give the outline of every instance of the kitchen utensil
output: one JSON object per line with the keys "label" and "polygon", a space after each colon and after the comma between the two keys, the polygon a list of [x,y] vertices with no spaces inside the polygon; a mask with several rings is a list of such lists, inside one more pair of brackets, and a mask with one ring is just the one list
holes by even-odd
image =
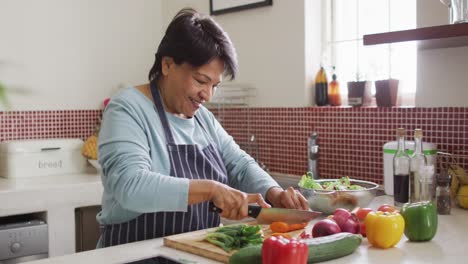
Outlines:
{"label": "kitchen utensil", "polygon": [[[291,224],[296,223],[301,223],[308,222],[312,220],[321,215],[321,212],[310,211],[304,210],[291,209],[279,208],[263,208],[259,206],[255,205],[248,205],[248,216],[256,218],[258,224],[269,224],[276,221],[286,222]],[[210,208],[208,209],[212,212],[222,213],[222,210],[214,205],[213,203],[210,203]]]}
{"label": "kitchen utensil", "polygon": [[[328,215],[334,213],[335,209],[340,208],[344,208],[350,210],[352,210],[357,207],[364,207],[368,206],[375,196],[379,185],[375,183],[367,181],[356,180],[350,179],[350,184],[357,185],[364,187],[364,189],[358,190],[335,190],[331,191],[323,190],[317,190],[299,187],[299,190],[304,196],[308,200],[310,208],[315,211],[321,212]],[[321,179],[314,182],[321,184],[332,181],[336,181],[336,179]]]}
{"label": "kitchen utensil", "polygon": [[200,256],[212,259],[224,263],[229,263],[229,257],[234,253],[229,253],[223,250],[223,249],[205,241],[204,240],[207,234],[215,231],[218,227],[213,228],[201,230],[178,234],[164,237],[164,245],[179,250],[191,253]]}

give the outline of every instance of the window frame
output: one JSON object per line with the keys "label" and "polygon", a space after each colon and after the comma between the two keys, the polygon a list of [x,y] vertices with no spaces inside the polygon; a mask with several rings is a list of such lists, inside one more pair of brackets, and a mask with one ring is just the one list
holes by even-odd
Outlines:
{"label": "window frame", "polygon": [[[358,74],[360,71],[360,61],[359,57],[360,51],[359,45],[362,45],[363,41],[363,35],[359,36],[359,21],[358,17],[359,13],[359,6],[356,6],[357,11],[356,22],[356,30],[357,34],[355,38],[343,40],[337,40],[335,21],[334,17],[336,16],[336,0],[322,0],[323,13],[322,22],[323,26],[322,37],[322,65],[337,65],[337,57],[336,43],[353,42],[359,47],[356,47],[356,65],[355,70]],[[403,106],[414,106],[417,84],[417,43],[412,43],[415,54],[414,61],[414,89],[406,89],[402,90],[400,85],[399,93],[400,97],[400,101],[398,105]],[[394,49],[402,44],[384,44],[388,50],[387,69],[388,69],[387,76],[392,76],[392,53],[394,54]],[[341,79],[341,90],[343,105],[347,105],[347,88],[345,83],[352,80],[345,80]],[[392,26],[391,19],[391,14],[392,10],[390,2],[392,0],[387,0],[388,6],[388,26],[387,30],[391,31]],[[355,79],[366,80],[366,78],[360,79],[364,76],[360,76]],[[370,78],[368,79],[373,83],[376,79]],[[331,71],[331,67],[328,67],[327,71]],[[373,96],[375,96],[375,92],[373,87]],[[416,12],[414,15],[416,21]],[[359,4],[359,0],[356,1]]]}

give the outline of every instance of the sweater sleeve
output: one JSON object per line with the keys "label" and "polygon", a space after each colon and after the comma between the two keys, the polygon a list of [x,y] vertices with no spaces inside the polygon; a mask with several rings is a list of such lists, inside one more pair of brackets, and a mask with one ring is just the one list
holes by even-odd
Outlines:
{"label": "sweater sleeve", "polygon": [[[163,211],[187,211],[189,180],[170,176],[162,173],[160,168],[152,168],[151,153],[159,157],[168,159],[164,139],[149,139],[145,130],[145,124],[142,120],[144,119],[135,107],[122,100],[111,100],[105,111],[99,137],[98,154],[103,173],[102,179],[105,191],[111,195],[124,209],[140,213]],[[160,140],[159,149],[150,149],[148,140]]]}
{"label": "sweater sleeve", "polygon": [[218,143],[218,149],[220,152],[228,173],[229,183],[231,187],[235,188],[247,193],[261,193],[264,198],[266,197],[266,192],[272,187],[280,186],[270,175],[261,168],[253,158],[240,148],[238,144],[234,141],[233,137],[229,135],[221,125],[210,112],[210,122],[214,129],[214,133]]}

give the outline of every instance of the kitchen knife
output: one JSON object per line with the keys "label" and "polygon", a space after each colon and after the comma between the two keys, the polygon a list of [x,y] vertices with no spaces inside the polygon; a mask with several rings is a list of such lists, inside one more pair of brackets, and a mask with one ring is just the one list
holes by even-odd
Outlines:
{"label": "kitchen knife", "polygon": [[[322,214],[321,212],[313,211],[292,209],[278,208],[263,208],[257,205],[248,205],[248,216],[255,218],[259,224],[270,224],[277,221],[285,222],[291,224],[308,222],[314,219]],[[222,213],[222,209],[218,208],[213,203],[209,203],[209,211],[212,212]]]}

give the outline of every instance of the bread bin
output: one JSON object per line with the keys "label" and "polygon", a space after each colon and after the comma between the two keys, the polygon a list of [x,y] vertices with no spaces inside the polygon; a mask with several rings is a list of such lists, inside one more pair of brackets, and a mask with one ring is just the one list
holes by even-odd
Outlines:
{"label": "bread bin", "polygon": [[0,176],[6,178],[19,178],[66,174],[81,173],[85,171],[87,165],[86,160],[81,154],[81,148],[84,142],[80,139],[43,139],[39,140],[21,140],[5,141],[0,144]]}

